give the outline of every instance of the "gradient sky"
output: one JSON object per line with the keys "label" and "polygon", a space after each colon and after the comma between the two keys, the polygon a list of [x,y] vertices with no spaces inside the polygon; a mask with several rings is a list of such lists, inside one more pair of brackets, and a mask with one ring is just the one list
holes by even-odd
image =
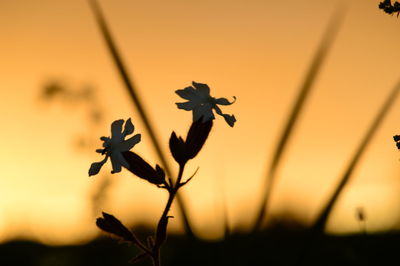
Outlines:
{"label": "gradient sky", "polygon": [[[300,84],[331,15],[340,1],[299,0],[281,1],[253,0],[154,1],[102,0],[101,4],[129,70],[136,82],[166,151],[169,136],[172,130],[184,135],[191,122],[191,113],[176,109],[175,102],[181,101],[174,91],[186,87],[193,81],[207,83],[215,97],[237,97],[237,103],[222,109],[227,113],[234,113],[238,121],[232,129],[219,116],[203,150],[187,169],[188,176],[200,165],[199,173],[183,191],[195,232],[204,238],[217,238],[223,234],[223,207],[226,205],[230,227],[249,226],[254,219],[264,183],[265,170]],[[0,241],[16,237],[27,237],[53,244],[69,243],[88,240],[98,233],[91,210],[91,196],[101,182],[102,176],[88,178],[87,171],[91,162],[102,159],[93,151],[80,152],[73,144],[74,136],[84,134],[95,141],[96,147],[100,147],[99,136],[110,135],[109,126],[116,119],[132,117],[137,133],[142,133],[142,141],[134,149],[153,164],[158,163],[142,124],[134,110],[111,60],[87,2],[83,0],[57,1],[0,0],[0,99],[0,113],[2,146],[0,150]],[[312,222],[337,182],[363,135],[386,96],[399,78],[400,20],[379,10],[377,1],[347,0],[348,9],[343,25],[319,76],[278,174],[268,215],[293,214],[308,223]],[[356,232],[360,230],[355,214],[356,207],[365,208],[368,231],[393,229],[399,225],[400,182],[399,178],[400,156],[391,137],[400,131],[400,101],[396,103],[371,144],[334,210],[328,224],[328,231],[336,233]],[[114,214],[125,222],[155,224],[166,201],[165,193],[127,173],[112,175],[112,183],[107,200],[100,209]],[[82,105],[64,106],[58,102],[44,103],[40,98],[41,91],[48,80],[62,80],[70,89],[77,89],[88,84],[94,86],[106,116],[100,127],[92,128],[87,121],[87,108]],[[174,208],[171,213],[177,217],[170,224],[172,231],[181,229],[178,212]]]}

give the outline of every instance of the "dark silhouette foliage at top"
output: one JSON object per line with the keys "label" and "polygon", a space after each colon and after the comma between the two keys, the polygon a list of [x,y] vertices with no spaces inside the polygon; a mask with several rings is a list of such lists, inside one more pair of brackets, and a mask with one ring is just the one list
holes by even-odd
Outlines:
{"label": "dark silhouette foliage at top", "polygon": [[381,9],[386,13],[392,15],[396,13],[397,13],[397,17],[399,16],[400,12],[400,3],[396,1],[392,5],[391,0],[384,0],[384,1],[379,3],[379,9]]}

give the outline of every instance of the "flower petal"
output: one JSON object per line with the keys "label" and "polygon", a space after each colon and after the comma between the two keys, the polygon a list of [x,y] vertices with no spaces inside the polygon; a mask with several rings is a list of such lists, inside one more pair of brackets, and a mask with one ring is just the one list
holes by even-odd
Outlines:
{"label": "flower petal", "polygon": [[176,103],[176,104],[178,108],[178,109],[182,109],[188,111],[190,111],[194,109],[197,105],[196,103],[195,105],[195,103],[191,101],[191,102]]}
{"label": "flower petal", "polygon": [[112,139],[119,138],[123,138],[122,135],[122,126],[124,122],[124,120],[122,119],[114,121],[111,125],[111,137]]}
{"label": "flower petal", "polygon": [[131,121],[131,118],[129,118],[126,122],[124,128],[123,135],[126,136],[132,134],[134,131],[134,126]]}
{"label": "flower petal", "polygon": [[223,115],[222,110],[216,105],[214,106],[213,107],[218,115],[224,116]]}
{"label": "flower petal", "polygon": [[120,145],[119,147],[119,151],[122,152],[128,151],[133,148],[136,144],[140,142],[141,138],[141,134],[137,134],[132,137],[128,139],[123,141]]}
{"label": "flower petal", "polygon": [[224,114],[223,116],[225,120],[229,125],[229,126],[233,127],[235,122],[236,122],[236,119],[234,115],[232,115]]}
{"label": "flower petal", "polygon": [[234,95],[233,98],[234,100],[231,102],[230,102],[225,98],[219,98],[215,100],[216,104],[223,105],[229,105],[233,104],[236,100],[236,98]]}
{"label": "flower petal", "polygon": [[[110,157],[112,165],[112,169],[111,173],[113,174],[116,173],[121,172],[122,166],[121,168],[120,158],[118,158],[118,154],[120,155],[120,153],[115,153],[116,154],[112,154]],[[122,155],[121,156],[122,158]]]}
{"label": "flower petal", "polygon": [[209,121],[215,119],[215,117],[212,111],[212,106],[209,104],[205,104],[201,106],[199,106],[193,110],[193,122],[195,122],[199,120],[201,117],[203,122]]}
{"label": "flower petal", "polygon": [[192,83],[193,85],[197,90],[199,92],[204,96],[210,96],[210,89],[208,85],[206,84],[201,83],[197,83],[193,81]]}
{"label": "flower petal", "polygon": [[106,161],[104,160],[100,162],[98,162],[92,163],[88,172],[89,176],[95,175],[98,174],[101,168],[104,164]]}
{"label": "flower petal", "polygon": [[236,117],[235,119],[234,115],[223,114],[220,108],[216,105],[215,104],[214,109],[215,109],[217,114],[223,116],[226,122],[227,122],[232,128],[234,124],[236,121]]}
{"label": "flower petal", "polygon": [[176,90],[175,93],[179,95],[181,97],[185,99],[190,100],[196,97],[196,92],[194,88],[190,86],[191,87],[187,87],[181,90]]}

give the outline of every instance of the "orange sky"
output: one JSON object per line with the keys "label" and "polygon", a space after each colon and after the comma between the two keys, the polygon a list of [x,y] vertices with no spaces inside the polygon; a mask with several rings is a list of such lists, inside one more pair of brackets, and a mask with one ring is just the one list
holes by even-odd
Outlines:
{"label": "orange sky", "polygon": [[[215,97],[238,97],[236,104],[224,108],[225,113],[234,113],[238,121],[233,129],[218,117],[210,137],[198,158],[189,163],[188,176],[200,165],[200,170],[192,182],[183,191],[195,231],[199,236],[215,238],[222,234],[222,205],[226,200],[230,226],[249,225],[254,218],[264,179],[264,172],[307,67],[338,1],[299,0],[281,1],[224,1],[154,1],[102,0],[101,4],[129,69],[137,84],[166,151],[169,135],[173,129],[182,135],[190,125],[191,114],[176,109],[175,104],[180,99],[173,91],[189,85],[192,80],[209,84]],[[29,236],[51,244],[66,243],[88,239],[98,232],[90,212],[90,194],[100,182],[100,177],[87,178],[89,164],[100,159],[95,152],[78,153],[72,144],[74,135],[82,133],[91,136],[100,148],[98,137],[109,134],[109,124],[116,119],[132,117],[137,132],[142,134],[142,141],[134,149],[152,163],[156,160],[148,138],[129,100],[104,44],[87,2],[83,1],[18,0],[12,1],[0,0],[0,96],[2,100],[0,112],[2,146],[0,151],[2,174],[0,181],[0,241],[17,236]],[[316,83],[279,172],[269,211],[273,214],[292,212],[310,223],[324,204],[377,110],[399,77],[400,19],[385,14],[377,8],[379,1],[347,1],[349,7],[344,23]],[[398,222],[400,156],[391,137],[400,131],[400,103],[396,103],[377,134],[338,203],[328,224],[328,231],[340,233],[359,230],[354,210],[361,205],[367,213],[367,228],[372,231],[393,228]],[[114,214],[124,221],[155,223],[165,203],[166,195],[147,183],[125,173],[112,176],[113,184],[107,202],[101,209]],[[106,113],[104,124],[92,133],[85,119],[86,109],[79,105],[68,108],[57,103],[43,104],[39,98],[42,87],[49,79],[61,79],[73,89],[90,83],[98,89],[99,99]],[[170,224],[172,229],[179,230],[180,224],[178,217]]]}

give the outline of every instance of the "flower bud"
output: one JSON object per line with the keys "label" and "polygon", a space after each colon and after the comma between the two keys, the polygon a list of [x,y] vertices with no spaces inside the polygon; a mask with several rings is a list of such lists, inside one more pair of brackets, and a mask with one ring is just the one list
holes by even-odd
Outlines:
{"label": "flower bud", "polygon": [[186,157],[185,144],[184,140],[180,137],[178,138],[175,133],[176,132],[172,132],[169,142],[169,147],[172,154],[176,162],[177,162],[180,164],[184,164],[186,163],[188,159]]}
{"label": "flower bud", "polygon": [[129,151],[122,153],[129,166],[127,169],[134,174],[139,177],[146,180],[151,183],[153,184],[160,185],[164,183],[165,181],[165,174],[163,169],[158,165],[156,165],[156,169],[155,169],[150,165],[136,153]]}
{"label": "flower bud", "polygon": [[170,149],[175,161],[182,165],[186,163],[188,160],[192,159],[199,153],[205,142],[211,130],[213,124],[213,120],[202,122],[202,118],[194,122],[193,122],[189,130],[185,141],[180,137],[178,138],[174,131],[171,135],[169,143]]}
{"label": "flower bud", "polygon": [[131,231],[124,226],[119,220],[112,215],[103,212],[103,218],[101,217],[96,219],[96,225],[102,230],[117,236],[127,241],[134,241],[134,237]]}
{"label": "flower bud", "polygon": [[211,130],[213,124],[212,120],[204,122],[200,122],[202,121],[201,120],[194,122],[193,122],[190,128],[186,139],[185,146],[186,155],[188,160],[193,158],[199,153],[205,142]]}

